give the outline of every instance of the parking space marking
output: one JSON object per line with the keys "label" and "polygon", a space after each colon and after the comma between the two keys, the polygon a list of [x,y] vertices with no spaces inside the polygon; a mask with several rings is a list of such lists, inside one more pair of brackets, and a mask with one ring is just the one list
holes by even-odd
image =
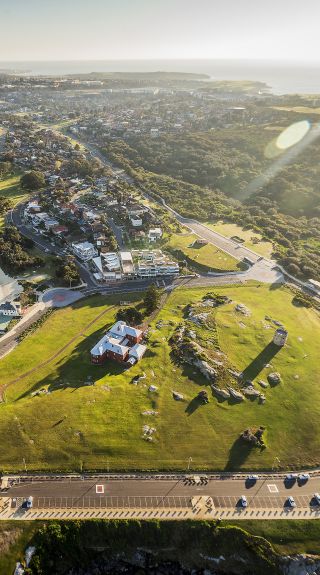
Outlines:
{"label": "parking space marking", "polygon": [[276,484],[267,484],[267,487],[270,493],[278,493],[279,491],[279,490]]}

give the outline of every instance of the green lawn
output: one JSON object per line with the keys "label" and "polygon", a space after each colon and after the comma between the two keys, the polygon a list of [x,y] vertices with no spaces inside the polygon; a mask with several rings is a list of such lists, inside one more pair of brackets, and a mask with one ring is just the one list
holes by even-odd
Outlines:
{"label": "green lawn", "polygon": [[[219,403],[210,394],[210,404],[199,407],[190,414],[186,410],[206,381],[171,361],[169,338],[182,319],[184,306],[193,301],[200,301],[207,289],[180,289],[173,292],[159,316],[166,324],[160,329],[151,329],[148,351],[141,363],[126,371],[111,361],[100,367],[90,365],[89,351],[108,325],[114,321],[115,309],[107,309],[116,299],[97,296],[56,312],[33,334],[28,337],[11,353],[0,362],[0,381],[5,385],[49,358],[74,337],[72,344],[49,363],[9,387],[6,392],[6,403],[0,405],[0,435],[6,438],[6,449],[0,451],[0,469],[13,470],[21,469],[23,456],[29,469],[104,469],[109,465],[111,469],[185,469],[190,456],[194,468],[213,469],[263,469],[272,467],[275,457],[279,457],[281,467],[318,466],[320,455],[320,411],[318,349],[320,330],[319,314],[311,309],[292,306],[292,293],[286,288],[253,285],[218,288],[220,292],[229,296],[234,302],[221,307],[215,314],[221,351],[227,353],[230,364],[239,370],[249,369],[258,378],[264,379],[270,370],[280,371],[283,382],[278,386],[266,390],[267,402],[263,405],[247,400],[240,404]],[[284,323],[289,331],[288,344],[273,357],[267,357],[273,368],[263,369],[274,328],[266,329],[265,314]],[[267,448],[264,452],[239,445],[239,435],[246,427],[260,425],[267,426]],[[153,442],[148,442],[141,438],[144,423],[156,428]],[[235,302],[244,304],[253,312],[250,317],[240,317],[234,310]],[[210,354],[210,333],[199,329],[200,343],[206,342]],[[107,313],[88,329],[83,328],[105,308]],[[172,389],[185,395],[185,402],[177,402],[172,399]],[[52,393],[31,397],[31,392],[41,388],[49,389]],[[147,376],[136,385],[131,385],[132,377],[143,373]],[[96,382],[94,386],[85,385],[89,375]],[[158,415],[141,415],[146,410],[156,410]],[[159,388],[155,393],[147,391],[151,383]]]}
{"label": "green lawn", "polygon": [[[20,175],[15,175],[4,180],[0,180],[0,195],[11,199],[13,205],[15,205],[19,202],[24,200],[28,195],[21,189],[19,184],[20,180]],[[0,230],[3,226],[4,222],[4,216],[0,216]]]}
{"label": "green lawn", "polygon": [[258,233],[251,230],[245,230],[236,224],[230,223],[217,222],[215,225],[207,221],[206,225],[213,230],[227,237],[231,237],[236,236],[244,240],[242,245],[265,257],[270,258],[273,250],[272,242],[262,240],[262,236]]}
{"label": "green lawn", "polygon": [[199,237],[191,233],[189,234],[173,234],[163,249],[169,249],[173,253],[177,250],[178,254],[180,251],[180,257],[186,257],[190,262],[190,263],[200,267],[204,270],[210,271],[233,271],[242,269],[242,264],[230,255],[209,243],[205,245],[194,244]]}

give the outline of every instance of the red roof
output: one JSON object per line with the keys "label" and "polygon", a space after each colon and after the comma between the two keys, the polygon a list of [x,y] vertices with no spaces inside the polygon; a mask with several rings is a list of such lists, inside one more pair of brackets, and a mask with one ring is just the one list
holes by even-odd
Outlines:
{"label": "red roof", "polygon": [[55,233],[64,233],[68,232],[68,228],[66,226],[62,225],[57,225],[52,227],[52,231]]}

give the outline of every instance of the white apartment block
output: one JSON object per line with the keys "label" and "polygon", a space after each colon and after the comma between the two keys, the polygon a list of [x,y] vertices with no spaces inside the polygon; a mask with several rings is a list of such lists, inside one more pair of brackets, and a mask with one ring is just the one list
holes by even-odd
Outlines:
{"label": "white apartment block", "polygon": [[83,242],[77,243],[72,243],[72,247],[74,254],[82,260],[84,261],[88,261],[96,257],[98,253],[95,247],[92,243],[91,243],[87,241]]}

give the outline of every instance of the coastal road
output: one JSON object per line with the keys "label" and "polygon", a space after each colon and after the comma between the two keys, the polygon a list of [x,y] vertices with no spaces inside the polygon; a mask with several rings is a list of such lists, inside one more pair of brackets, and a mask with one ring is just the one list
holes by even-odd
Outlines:
{"label": "coastal road", "polygon": [[[207,475],[207,484],[188,484],[183,476],[143,476],[137,477],[125,475],[83,477],[75,476],[56,478],[16,478],[16,482],[2,496],[2,508],[0,518],[17,518],[36,519],[48,512],[54,518],[68,511],[71,519],[75,511],[92,511],[94,516],[101,512],[111,512],[127,511],[127,519],[133,511],[133,518],[138,513],[146,512],[165,520],[171,512],[186,511],[186,519],[193,515],[198,518],[209,517],[228,517],[276,519],[285,518],[313,518],[320,517],[320,507],[314,499],[314,493],[320,491],[320,477],[317,473],[306,482],[301,484],[296,480],[286,484],[283,474],[262,474],[256,482],[249,485],[244,476],[233,475]],[[29,511],[23,507],[24,499],[33,496],[33,507]],[[293,496],[297,507],[293,509],[287,505],[288,496]],[[241,506],[240,500],[243,495],[247,497],[248,505],[246,509]]]}

